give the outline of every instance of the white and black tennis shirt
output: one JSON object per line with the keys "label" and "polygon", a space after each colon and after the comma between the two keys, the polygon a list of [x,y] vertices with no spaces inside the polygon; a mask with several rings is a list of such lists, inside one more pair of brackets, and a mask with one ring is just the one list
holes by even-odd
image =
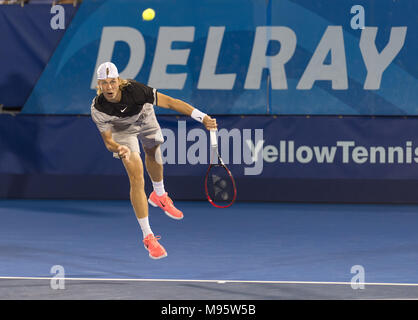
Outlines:
{"label": "white and black tennis shirt", "polygon": [[100,132],[111,130],[114,132],[118,132],[128,130],[136,124],[143,117],[147,115],[145,109],[153,108],[153,105],[157,105],[157,90],[134,80],[128,80],[129,84],[121,89],[122,90],[122,94],[120,102],[114,103],[107,101],[103,94],[98,95],[93,99],[91,107],[91,114],[92,118]]}

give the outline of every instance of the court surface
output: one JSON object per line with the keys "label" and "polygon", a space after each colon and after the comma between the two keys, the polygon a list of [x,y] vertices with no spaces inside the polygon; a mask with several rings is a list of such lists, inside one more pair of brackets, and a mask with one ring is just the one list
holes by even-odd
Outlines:
{"label": "court surface", "polygon": [[[181,222],[170,219],[159,208],[150,208],[150,224],[155,234],[162,236],[161,242],[168,252],[168,257],[161,260],[151,260],[141,242],[142,235],[129,201],[11,200],[0,200],[0,299],[249,299],[418,299],[418,206],[408,205],[298,204],[268,203],[237,203],[227,209],[216,209],[206,202],[176,202],[177,207],[183,210],[185,217]],[[54,289],[50,284],[59,282],[60,275],[51,272],[52,266],[62,266],[65,273],[64,289]],[[364,287],[361,282],[356,265],[364,270]],[[353,290],[352,283],[361,287]]]}

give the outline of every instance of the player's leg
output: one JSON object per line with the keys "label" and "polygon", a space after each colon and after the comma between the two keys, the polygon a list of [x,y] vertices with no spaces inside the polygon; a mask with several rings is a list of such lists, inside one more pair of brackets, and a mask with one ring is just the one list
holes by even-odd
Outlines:
{"label": "player's leg", "polygon": [[174,219],[179,220],[183,218],[183,213],[175,207],[172,200],[168,195],[164,188],[163,171],[163,166],[159,156],[160,152],[160,148],[159,145],[149,148],[147,148],[143,145],[144,146],[147,171],[152,181],[154,191],[151,194],[148,200],[149,203],[155,207],[159,207],[170,217]]}
{"label": "player's leg", "polygon": [[168,256],[165,250],[158,242],[159,237],[155,237],[150,228],[148,216],[148,206],[147,199],[144,188],[144,177],[143,164],[140,156],[138,152],[131,152],[131,156],[127,159],[122,160],[129,177],[130,185],[130,199],[139,223],[143,232],[144,240],[143,240],[145,247],[149,252],[149,256],[154,259],[158,259]]}
{"label": "player's leg", "polygon": [[159,144],[155,146],[150,148],[144,147],[145,155],[145,165],[148,173],[152,182],[153,188],[155,193],[160,197],[166,193],[164,185],[163,174],[163,167],[161,153]]}
{"label": "player's leg", "polygon": [[[159,196],[165,193],[163,182],[163,167],[161,153],[159,144],[155,145],[155,146],[148,148],[144,146],[145,156],[145,163],[146,169],[153,183],[154,189]],[[161,186],[160,187],[157,191],[156,186]]]}
{"label": "player's leg", "polygon": [[140,128],[138,138],[140,140],[145,152],[145,163],[146,169],[152,181],[154,190],[149,197],[148,202],[155,207],[159,207],[170,217],[174,219],[179,220],[183,218],[183,213],[175,207],[172,200],[168,195],[164,188],[163,167],[160,146],[164,141],[163,135],[160,127],[155,115],[153,108],[145,110],[147,115],[140,124]]}
{"label": "player's leg", "polygon": [[[122,160],[128,175],[130,184],[130,196],[131,202],[135,212],[137,218],[140,219],[148,217],[148,207],[147,200],[144,188],[144,179],[143,164],[139,153],[135,152],[131,152],[131,155],[129,159],[124,159]],[[145,232],[144,236],[148,235],[147,231],[151,234],[150,229],[143,232]]]}
{"label": "player's leg", "polygon": [[[129,178],[130,186],[130,199],[137,219],[143,233],[144,241],[145,246],[149,252],[149,256],[154,259],[162,258],[166,256],[167,254],[165,250],[158,242],[158,237],[154,237],[149,224],[147,199],[144,188],[144,172],[142,160],[140,156],[140,152],[138,140],[136,134],[127,134],[124,132],[117,132],[112,135],[114,140],[120,144],[127,146],[131,151],[130,159],[122,159],[125,168]],[[119,158],[118,154],[114,153],[113,155],[115,158]]]}

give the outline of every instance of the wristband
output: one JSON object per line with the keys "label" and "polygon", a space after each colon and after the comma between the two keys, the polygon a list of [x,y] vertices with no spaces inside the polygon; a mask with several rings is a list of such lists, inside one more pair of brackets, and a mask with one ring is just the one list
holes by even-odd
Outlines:
{"label": "wristband", "polygon": [[195,108],[192,112],[191,115],[192,118],[197,121],[202,123],[204,118],[206,115],[206,114],[202,112]]}

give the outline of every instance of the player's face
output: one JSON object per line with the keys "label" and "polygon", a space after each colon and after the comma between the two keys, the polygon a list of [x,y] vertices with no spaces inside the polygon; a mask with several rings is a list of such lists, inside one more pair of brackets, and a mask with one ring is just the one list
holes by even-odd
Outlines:
{"label": "player's face", "polygon": [[119,92],[120,91],[119,87],[120,81],[119,83],[119,78],[106,78],[108,79],[98,81],[98,84],[102,91],[105,98],[109,101],[115,100],[118,98]]}

